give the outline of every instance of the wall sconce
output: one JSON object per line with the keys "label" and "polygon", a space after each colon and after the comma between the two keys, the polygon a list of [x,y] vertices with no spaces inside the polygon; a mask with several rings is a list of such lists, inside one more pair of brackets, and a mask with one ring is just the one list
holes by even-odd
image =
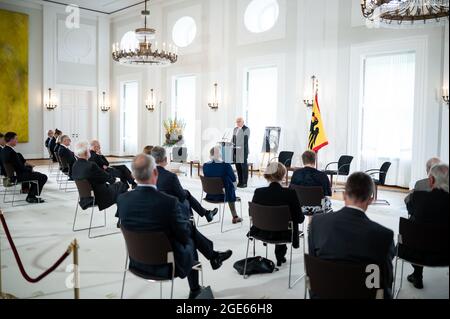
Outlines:
{"label": "wall sconce", "polygon": [[214,99],[212,103],[208,103],[208,106],[213,110],[218,110],[219,106],[218,97],[218,85],[216,82],[214,85]]}
{"label": "wall sconce", "polygon": [[155,111],[155,100],[154,89],[151,89],[150,94],[151,95],[147,98],[146,105],[145,105],[148,111],[152,112]]}
{"label": "wall sconce", "polygon": [[314,74],[311,78],[312,82],[312,90],[311,95],[305,95],[303,102],[307,108],[312,108],[314,104],[314,101],[316,93],[318,89],[318,81],[316,76]]}
{"label": "wall sconce", "polygon": [[111,107],[110,106],[106,104],[106,92],[103,92],[102,95],[102,102],[100,106],[100,108],[102,112],[107,112],[109,111]]}
{"label": "wall sconce", "polygon": [[57,106],[56,102],[53,100],[52,95],[52,90],[50,87],[48,90],[48,100],[46,104],[45,105],[46,109],[50,111],[54,110]]}
{"label": "wall sconce", "polygon": [[444,87],[442,91],[442,98],[445,104],[449,105],[449,91],[448,87]]}

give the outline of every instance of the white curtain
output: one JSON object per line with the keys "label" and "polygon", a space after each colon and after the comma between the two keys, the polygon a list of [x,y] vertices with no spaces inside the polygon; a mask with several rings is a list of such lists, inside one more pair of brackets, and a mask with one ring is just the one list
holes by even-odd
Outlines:
{"label": "white curtain", "polygon": [[386,180],[386,184],[404,187],[409,187],[411,176],[411,164],[412,152],[415,69],[415,53],[403,53],[392,55],[384,55],[369,57],[365,60],[364,89],[362,125],[361,166],[362,170],[379,169],[382,163],[388,161],[392,164]]}

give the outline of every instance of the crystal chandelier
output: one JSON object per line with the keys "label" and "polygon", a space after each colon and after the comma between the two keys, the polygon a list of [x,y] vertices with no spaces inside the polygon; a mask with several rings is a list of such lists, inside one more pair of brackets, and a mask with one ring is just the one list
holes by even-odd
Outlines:
{"label": "crystal chandelier", "polygon": [[121,64],[128,65],[166,66],[177,62],[178,58],[178,48],[169,44],[166,48],[166,43],[163,43],[161,49],[158,49],[158,44],[155,40],[155,30],[147,27],[147,17],[151,14],[147,9],[147,0],[145,0],[145,9],[141,13],[144,17],[144,27],[136,29],[135,33],[138,44],[136,47],[127,47],[129,48],[121,47],[118,42],[113,44],[112,55],[113,60]]}
{"label": "crystal chandelier", "polygon": [[449,13],[449,0],[361,0],[361,8],[363,16],[366,18],[367,25],[370,27],[403,28],[431,25],[442,25],[448,21]]}

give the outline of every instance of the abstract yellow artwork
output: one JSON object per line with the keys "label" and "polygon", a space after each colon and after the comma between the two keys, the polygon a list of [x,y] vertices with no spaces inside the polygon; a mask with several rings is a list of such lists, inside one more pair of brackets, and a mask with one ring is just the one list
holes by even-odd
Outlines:
{"label": "abstract yellow artwork", "polygon": [[0,10],[0,44],[0,132],[4,133],[12,130],[18,134],[19,142],[23,143],[28,142],[29,137],[28,126],[28,43],[28,15],[20,13]]}

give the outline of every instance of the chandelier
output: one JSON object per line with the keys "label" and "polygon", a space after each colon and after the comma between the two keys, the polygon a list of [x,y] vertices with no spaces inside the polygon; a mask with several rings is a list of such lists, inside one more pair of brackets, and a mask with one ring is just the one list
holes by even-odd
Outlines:
{"label": "chandelier", "polygon": [[449,11],[449,0],[361,0],[361,7],[362,13],[366,20],[368,27],[404,28],[428,25],[440,25],[448,21]]}
{"label": "chandelier", "polygon": [[144,17],[144,27],[136,29],[135,33],[138,44],[127,48],[122,46],[117,43],[113,43],[112,53],[112,57],[115,62],[126,65],[138,65],[161,66],[166,66],[177,62],[178,58],[178,47],[170,45],[166,46],[165,42],[159,50],[158,44],[155,40],[156,30],[147,27],[147,17],[151,14],[147,9],[147,0],[145,0],[145,9],[141,13]]}

